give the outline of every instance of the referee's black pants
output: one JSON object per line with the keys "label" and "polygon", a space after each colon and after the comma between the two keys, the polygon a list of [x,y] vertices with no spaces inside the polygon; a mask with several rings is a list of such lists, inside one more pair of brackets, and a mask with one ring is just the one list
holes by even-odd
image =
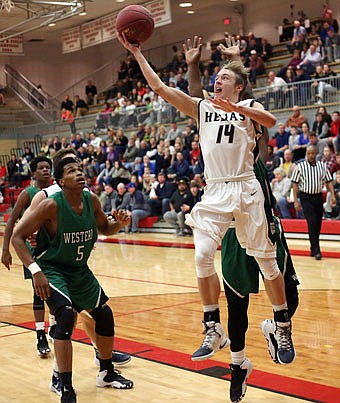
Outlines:
{"label": "referee's black pants", "polygon": [[309,238],[311,247],[311,254],[314,255],[321,253],[320,251],[319,238],[321,230],[322,219],[323,215],[323,198],[322,193],[315,194],[311,194],[300,192],[300,199],[301,205],[303,209],[304,215],[307,221],[308,227]]}

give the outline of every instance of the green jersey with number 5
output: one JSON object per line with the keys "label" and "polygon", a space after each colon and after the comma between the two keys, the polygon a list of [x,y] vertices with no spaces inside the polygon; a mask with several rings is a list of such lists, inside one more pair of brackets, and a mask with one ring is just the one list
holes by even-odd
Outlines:
{"label": "green jersey with number 5", "polygon": [[55,237],[51,239],[44,228],[41,229],[38,242],[39,247],[35,254],[35,258],[44,272],[44,267],[53,268],[57,271],[67,274],[71,271],[75,271],[86,266],[90,255],[97,238],[97,226],[95,220],[92,203],[92,197],[90,192],[82,192],[83,211],[81,216],[74,212],[62,191],[49,196],[57,203],[57,214],[58,220],[57,231]]}

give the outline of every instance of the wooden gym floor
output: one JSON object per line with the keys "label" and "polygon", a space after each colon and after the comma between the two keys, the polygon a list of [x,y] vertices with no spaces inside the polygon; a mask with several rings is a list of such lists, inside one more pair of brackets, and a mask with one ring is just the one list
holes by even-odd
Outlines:
{"label": "wooden gym floor", "polygon": [[[202,310],[195,276],[192,237],[179,238],[166,234],[121,234],[103,242],[98,242],[90,261],[90,265],[110,299],[110,304],[115,313],[116,331],[115,349],[133,354],[132,362],[121,368],[122,375],[134,381],[135,385],[132,390],[100,389],[95,386],[96,369],[93,350],[79,320],[74,335],[74,384],[78,393],[78,402],[88,403],[125,402],[143,403],[150,402],[179,402],[194,403],[204,401],[218,403],[229,401],[229,349],[222,350],[210,360],[194,364],[189,356],[202,342],[201,326]],[[264,291],[252,296],[249,312],[249,328],[247,334],[247,356],[254,366],[244,403],[261,402],[279,403],[308,401],[333,403],[340,402],[340,253],[339,242],[322,241],[322,251],[332,257],[317,261],[307,256],[298,256],[308,250],[308,241],[290,240],[289,245],[294,252],[293,259],[301,284],[299,288],[300,304],[293,321],[293,336],[297,353],[296,361],[290,366],[275,365],[269,357],[265,340],[260,329],[261,320],[272,317],[269,301]],[[9,272],[1,265],[0,324],[0,402],[58,402],[60,398],[49,390],[53,354],[47,359],[41,359],[36,355],[34,325],[31,305],[32,293],[30,282],[23,280],[22,266],[13,251],[13,267]],[[224,323],[226,323],[226,304],[224,294],[221,293],[220,304]],[[220,251],[216,258],[216,266],[220,273]],[[0,247],[4,228],[0,227]]]}

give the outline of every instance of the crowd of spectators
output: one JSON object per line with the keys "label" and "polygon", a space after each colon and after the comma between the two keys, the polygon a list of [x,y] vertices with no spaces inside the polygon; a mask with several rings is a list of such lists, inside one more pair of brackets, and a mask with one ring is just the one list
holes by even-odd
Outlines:
{"label": "crowd of spectators", "polygon": [[[338,181],[340,174],[340,115],[339,111],[334,111],[329,115],[325,106],[321,106],[316,110],[315,119],[310,126],[305,117],[302,113],[298,105],[294,105],[292,114],[285,123],[279,123],[276,131],[268,147],[268,158],[266,165],[274,195],[276,198],[276,208],[282,218],[302,218],[302,211],[294,211],[294,199],[292,191],[292,184],[291,179],[297,164],[305,160],[306,151],[308,146],[313,145],[316,150],[316,160],[324,163],[332,176],[334,181],[334,186],[339,187]],[[337,204],[335,207],[330,205],[330,196],[327,192],[325,199],[324,212],[325,218],[340,218],[339,214],[340,196],[339,191],[336,192]]]}

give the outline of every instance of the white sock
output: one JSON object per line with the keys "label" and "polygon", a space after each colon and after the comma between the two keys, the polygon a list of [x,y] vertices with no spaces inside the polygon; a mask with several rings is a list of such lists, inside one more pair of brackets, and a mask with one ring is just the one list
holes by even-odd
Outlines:
{"label": "white sock", "polygon": [[286,301],[284,304],[278,305],[272,305],[273,309],[275,312],[284,310],[288,310],[287,303]]}
{"label": "white sock", "polygon": [[53,371],[58,372],[59,372],[59,370],[57,362],[56,357],[54,357],[53,366]]}
{"label": "white sock", "polygon": [[49,315],[49,326],[52,327],[53,325],[57,325],[56,324],[55,316],[50,314]]}
{"label": "white sock", "polygon": [[45,322],[37,322],[35,323],[36,325],[36,329],[37,331],[41,330],[45,330]]}
{"label": "white sock", "polygon": [[215,305],[204,305],[203,308],[204,312],[212,312],[219,308],[219,305],[217,304],[213,304]]}
{"label": "white sock", "polygon": [[232,364],[237,365],[241,365],[243,361],[244,361],[246,357],[245,356],[245,349],[242,350],[237,352],[232,352],[231,350],[231,354]]}

